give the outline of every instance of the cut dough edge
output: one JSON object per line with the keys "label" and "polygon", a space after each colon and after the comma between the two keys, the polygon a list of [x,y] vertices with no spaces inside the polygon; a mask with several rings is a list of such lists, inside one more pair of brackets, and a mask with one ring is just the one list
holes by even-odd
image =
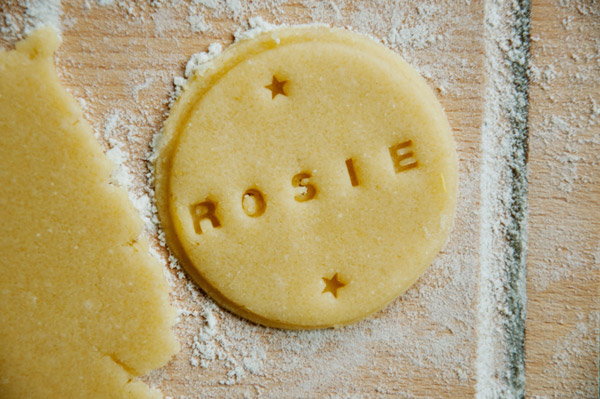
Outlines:
{"label": "cut dough edge", "polygon": [[[0,365],[4,375],[0,383],[0,397],[68,397],[68,393],[77,392],[78,397],[161,398],[160,392],[133,378],[163,365],[178,351],[179,345],[172,329],[177,314],[169,304],[168,287],[161,265],[150,255],[147,239],[142,236],[142,224],[124,189],[110,185],[111,164],[103,153],[75,100],[61,85],[52,58],[60,40],[53,28],[42,28],[16,44],[15,50],[0,52],[0,91],[5,97],[5,115],[0,108],[0,126],[6,129],[6,142],[0,145],[6,148],[5,166],[33,171],[31,181],[24,171],[19,186],[11,185],[9,171],[0,175],[4,195],[14,201],[22,192],[33,194],[19,199],[27,207],[36,208],[36,194],[44,190],[36,179],[52,182],[51,174],[58,171],[32,166],[30,157],[42,143],[56,141],[55,147],[47,146],[48,159],[40,161],[40,165],[51,164],[52,150],[64,152],[63,163],[69,171],[73,186],[80,185],[100,199],[83,197],[90,203],[73,200],[58,188],[58,202],[69,201],[82,212],[98,209],[99,215],[74,215],[73,220],[63,220],[53,212],[64,208],[48,201],[47,219],[52,219],[60,235],[56,238],[27,239],[26,229],[35,229],[37,208],[31,212],[31,220],[18,219],[25,211],[20,207],[0,213],[5,224],[5,243],[1,246],[6,255],[30,251],[33,258],[65,265],[62,276],[59,270],[44,270],[45,263],[16,263],[6,259],[0,265],[0,270],[8,276],[0,286],[0,296],[7,295],[0,303],[1,316],[0,338],[6,345]],[[82,251],[93,245],[92,233],[75,237],[74,226],[86,230],[87,226],[77,226],[78,216],[86,223],[104,216],[124,222],[111,224],[115,235],[104,237],[115,254],[90,253],[79,258],[67,251],[59,252],[63,245],[79,238]],[[61,311],[65,319],[54,323],[45,331],[36,326],[17,297],[27,295],[41,302],[39,308],[33,307],[30,314],[42,317],[37,324],[53,322],[44,312]],[[80,304],[61,297],[80,292],[101,303],[91,316],[79,309]],[[32,360],[41,364],[61,363],[76,366],[69,369],[59,367],[44,375],[39,364],[31,364]],[[59,285],[64,281],[67,291],[52,291],[43,287],[52,286],[55,276]],[[41,298],[57,296],[56,304],[43,303]],[[19,156],[19,145],[32,147]],[[50,115],[37,127],[34,119]],[[48,380],[62,377],[64,386]],[[94,375],[80,376],[85,370],[96,371]],[[24,328],[24,334],[20,335],[13,328]],[[76,375],[88,382],[76,381]],[[72,376],[73,387],[67,386]],[[90,275],[99,279],[91,282]]]}

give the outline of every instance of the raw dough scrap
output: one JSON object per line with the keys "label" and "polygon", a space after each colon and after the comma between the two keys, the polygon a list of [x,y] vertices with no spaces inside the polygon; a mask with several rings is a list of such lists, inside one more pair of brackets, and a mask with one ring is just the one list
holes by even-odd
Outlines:
{"label": "raw dough scrap", "polygon": [[11,51],[0,52],[0,198],[0,351],[0,397],[4,399],[64,398],[161,398],[161,393],[132,378],[165,364],[179,347],[171,328],[175,315],[169,304],[168,289],[160,264],[149,255],[147,241],[140,238],[141,221],[130,203],[124,190],[109,183],[112,166],[103,153],[75,101],[60,84],[53,63],[53,54],[59,43],[54,30],[44,29],[35,32]]}
{"label": "raw dough scrap", "polygon": [[235,44],[189,82],[167,120],[155,165],[158,211],[169,244],[192,277],[214,299],[229,310],[258,323],[283,328],[319,328],[349,324],[379,310],[407,289],[424,271],[444,245],[452,225],[456,201],[457,160],[450,128],[441,106],[424,80],[396,54],[370,39],[343,30],[320,27],[279,28]]}

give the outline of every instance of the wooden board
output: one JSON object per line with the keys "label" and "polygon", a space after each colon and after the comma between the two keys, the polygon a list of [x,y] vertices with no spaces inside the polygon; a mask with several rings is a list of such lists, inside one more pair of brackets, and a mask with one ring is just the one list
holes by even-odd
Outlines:
{"label": "wooden board", "polygon": [[563,397],[598,398],[599,296],[600,236],[600,124],[600,70],[598,62],[598,40],[600,36],[600,5],[595,2],[559,2],[537,1],[533,3],[532,24],[532,53],[533,77],[530,94],[529,219],[528,284],[528,316],[526,328],[526,362],[527,390],[530,397]]}
{"label": "wooden board", "polygon": [[[237,30],[246,30],[249,17],[259,16],[274,23],[322,23],[353,28],[383,41],[418,69],[438,94],[455,134],[461,169],[460,195],[454,232],[446,248],[418,283],[391,306],[366,321],[346,329],[293,333],[256,326],[219,309],[170,262],[165,267],[173,288],[172,300],[182,312],[177,328],[183,349],[167,366],[143,378],[172,398],[221,397],[301,398],[340,397],[422,398],[493,397],[495,393],[521,389],[517,382],[503,380],[501,376],[515,365],[503,361],[491,362],[494,377],[488,378],[480,366],[488,346],[482,342],[482,328],[503,327],[502,320],[488,320],[480,310],[486,275],[481,269],[480,237],[482,230],[494,231],[494,222],[481,217],[480,208],[489,198],[481,198],[482,170],[482,128],[490,100],[490,46],[498,45],[489,36],[485,21],[492,21],[493,1],[377,1],[371,2],[298,0],[140,2],[117,0],[103,7],[97,2],[62,1],[62,45],[55,57],[63,82],[81,103],[105,150],[121,149],[130,191],[143,211],[149,196],[146,158],[153,135],[161,130],[176,75],[181,77],[190,55],[207,50],[210,43],[230,44]],[[553,2],[546,0],[532,4],[532,80],[530,92],[529,153],[529,235],[525,371],[527,397],[595,397],[598,390],[598,221],[598,56],[593,49],[599,34],[598,5],[590,1]],[[2,44],[12,45],[28,19],[25,3],[10,0],[0,5],[0,12],[14,19],[0,22]],[[155,249],[166,261],[167,253],[160,245],[154,225],[147,225]],[[504,359],[504,340],[489,345],[492,358]],[[559,120],[548,120],[548,115],[562,116],[568,127]],[[494,21],[507,24],[510,15]]]}

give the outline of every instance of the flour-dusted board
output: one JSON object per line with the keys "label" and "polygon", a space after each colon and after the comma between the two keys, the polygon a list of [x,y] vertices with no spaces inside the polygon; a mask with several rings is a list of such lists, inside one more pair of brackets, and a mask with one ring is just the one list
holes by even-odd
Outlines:
{"label": "flour-dusted board", "polygon": [[526,358],[527,394],[532,397],[565,397],[590,398],[599,396],[598,381],[600,306],[600,93],[600,3],[595,1],[548,2],[534,0],[532,12],[532,41],[531,64],[529,167],[529,248],[528,252]]}
{"label": "flour-dusted board", "polygon": [[[168,365],[143,379],[171,398],[377,398],[405,398],[511,397],[526,394],[531,397],[596,397],[598,392],[599,252],[599,99],[598,39],[600,35],[600,5],[594,1],[552,1],[501,3],[494,1],[352,1],[280,0],[258,1],[209,0],[181,1],[5,1],[0,4],[1,42],[9,48],[28,28],[48,21],[61,29],[63,42],[55,58],[63,83],[80,102],[108,155],[119,165],[114,178],[128,188],[145,221],[156,255],[164,260],[174,305],[181,311],[176,329],[183,349]],[[161,246],[151,203],[146,159],[154,136],[162,127],[174,89],[173,78],[182,76],[191,54],[206,51],[211,43],[231,44],[236,32],[246,30],[256,17],[275,24],[322,23],[353,29],[376,38],[405,58],[425,77],[446,110],[456,140],[460,172],[459,197],[455,228],[446,247],[416,285],[383,311],[353,326],[337,330],[290,332],[253,325],[219,308],[195,286]],[[523,166],[528,151],[529,187]],[[529,113],[528,125],[518,122]],[[528,106],[517,101],[529,97]],[[512,201],[502,201],[508,191]],[[527,249],[527,278],[524,273]]]}

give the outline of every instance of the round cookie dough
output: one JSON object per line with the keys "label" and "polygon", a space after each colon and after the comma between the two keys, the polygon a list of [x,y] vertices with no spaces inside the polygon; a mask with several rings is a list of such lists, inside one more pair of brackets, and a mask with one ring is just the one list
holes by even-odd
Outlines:
{"label": "round cookie dough", "polygon": [[457,160],[450,128],[441,106],[424,80],[396,54],[370,39],[343,30],[320,27],[294,27],[265,32],[237,43],[217,58],[208,69],[190,81],[169,115],[155,165],[157,204],[168,243],[190,275],[215,300],[230,311],[260,324],[289,329],[335,327],[355,322],[384,307],[414,283],[444,245],[452,225],[456,199]]}

